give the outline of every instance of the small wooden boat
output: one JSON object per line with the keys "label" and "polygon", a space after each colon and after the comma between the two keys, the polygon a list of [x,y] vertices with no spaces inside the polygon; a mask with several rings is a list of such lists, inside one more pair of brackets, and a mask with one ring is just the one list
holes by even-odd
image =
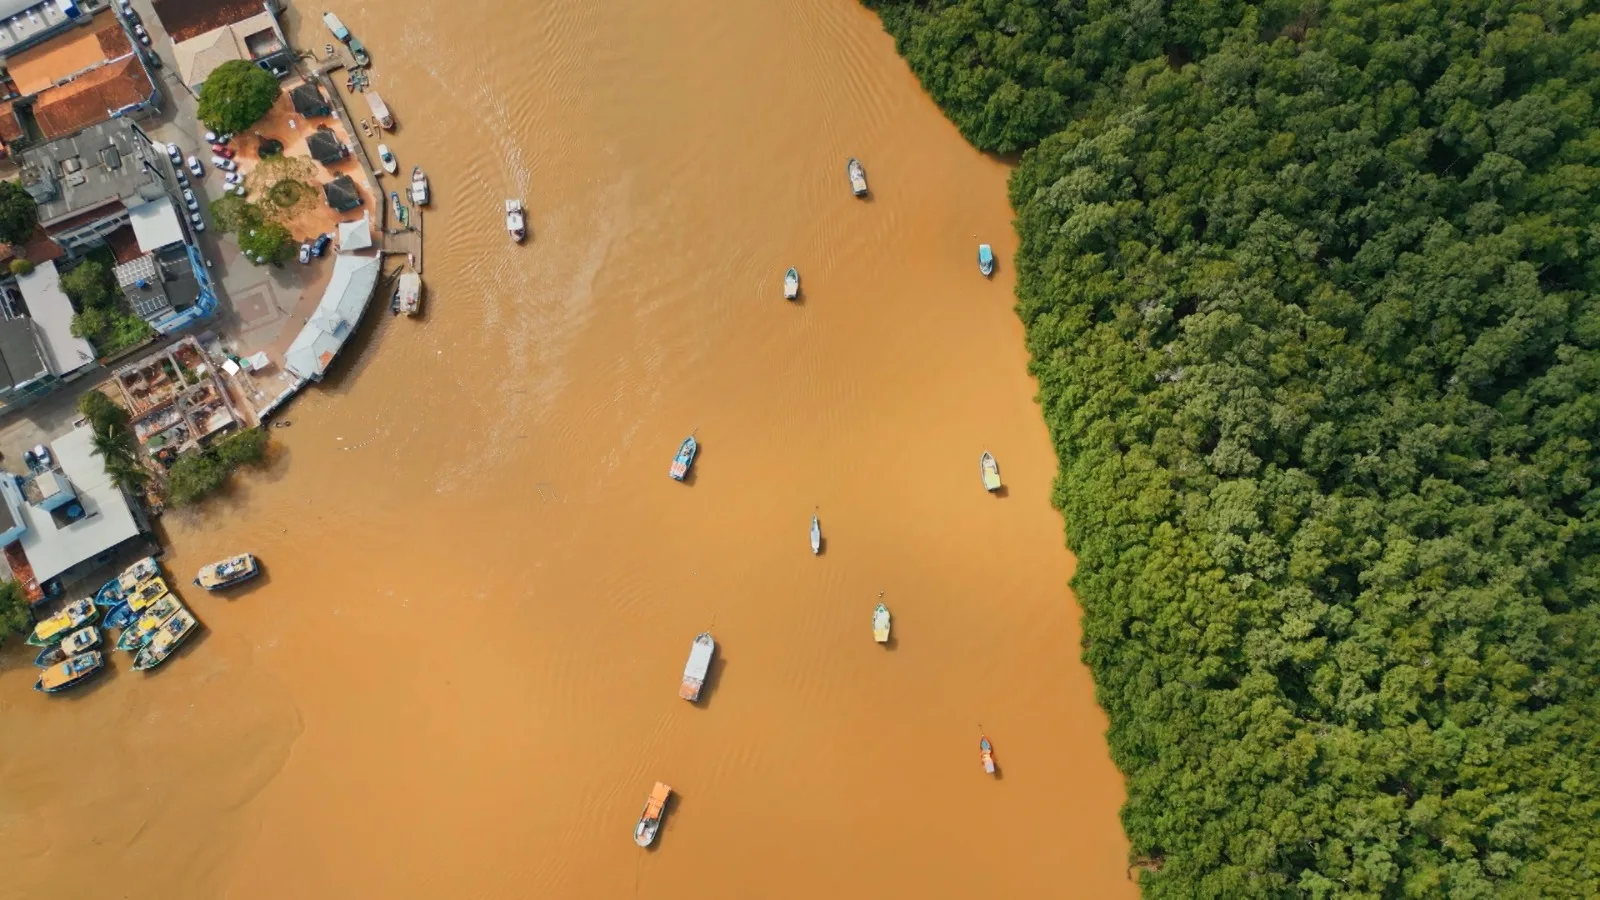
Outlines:
{"label": "small wooden boat", "polygon": [[420,309],[421,281],[420,276],[414,273],[407,272],[400,275],[391,301],[391,311],[395,314],[417,315]]}
{"label": "small wooden boat", "polygon": [[995,265],[995,261],[991,246],[985,243],[979,245],[978,252],[978,262],[981,273],[986,277],[991,276],[994,270]]}
{"label": "small wooden boat", "polygon": [[990,492],[998,491],[1002,485],[997,462],[990,452],[984,451],[980,459],[980,465],[983,484],[986,490]]}
{"label": "small wooden boat", "polygon": [[697,454],[698,445],[696,439],[692,435],[685,438],[670,468],[669,473],[674,480],[681,482],[685,480]]}
{"label": "small wooden boat", "polygon": [[428,180],[420,166],[414,166],[411,175],[410,195],[412,203],[419,206],[427,206],[430,201]]}
{"label": "small wooden boat", "polygon": [[183,609],[181,602],[173,595],[168,594],[145,612],[138,620],[123,630],[116,645],[116,649],[132,653],[146,644],[158,628],[179,611]]}
{"label": "small wooden boat", "polygon": [[47,668],[99,645],[101,638],[99,627],[91,625],[71,634],[57,645],[46,648],[39,653],[34,663],[38,667]]}
{"label": "small wooden boat", "polygon": [[141,613],[169,593],[165,580],[157,575],[140,584],[129,596],[127,600],[134,613]]}
{"label": "small wooden boat", "polygon": [[873,632],[875,641],[879,643],[885,643],[889,640],[891,628],[891,618],[890,613],[886,605],[881,602],[875,608],[873,616]]}
{"label": "small wooden boat", "polygon": [[137,620],[138,615],[126,601],[108,609],[103,620],[104,627],[109,628],[123,629]]}
{"label": "small wooden boat", "polygon": [[38,623],[26,641],[29,645],[43,647],[55,644],[83,625],[93,622],[99,613],[99,608],[94,605],[92,598],[85,598],[73,602],[57,613]]}
{"label": "small wooden boat", "polygon": [[992,774],[996,772],[996,767],[992,745],[988,738],[984,735],[980,734],[980,750],[982,763],[986,773]]}
{"label": "small wooden boat", "polygon": [[154,577],[160,573],[159,563],[153,555],[134,562],[120,574],[118,579],[125,594],[134,590],[142,583]]}
{"label": "small wooden boat", "polygon": [[380,143],[378,147],[379,158],[383,168],[387,173],[392,174],[397,173],[398,167],[398,162],[386,144]]}
{"label": "small wooden boat", "polygon": [[785,274],[783,285],[784,289],[784,298],[787,300],[795,300],[799,297],[800,283],[800,277],[796,268],[790,267]]}
{"label": "small wooden boat", "polygon": [[857,197],[862,197],[869,193],[864,168],[858,160],[852,157],[848,160],[847,170],[853,194]]}
{"label": "small wooden boat", "polygon": [[35,690],[46,693],[54,693],[66,690],[83,682],[104,667],[104,658],[99,651],[88,651],[56,664],[45,670],[36,681]]}
{"label": "small wooden boat", "polygon": [[347,42],[357,67],[365,67],[370,65],[370,57],[365,48],[360,41],[352,35]]}
{"label": "small wooden boat", "polygon": [[132,667],[134,671],[144,671],[158,666],[167,660],[175,650],[197,630],[199,623],[190,611],[183,609],[164,623],[150,641],[137,653]]}
{"label": "small wooden boat", "polygon": [[703,632],[696,637],[691,646],[691,651],[684,672],[679,694],[680,698],[693,702],[697,701],[708,673],[715,651],[715,642],[711,632]]}
{"label": "small wooden boat", "polygon": [[120,576],[110,580],[99,588],[93,598],[95,605],[103,607],[112,607],[122,603],[124,596]]}
{"label": "small wooden boat", "polygon": [[516,199],[505,199],[506,228],[513,241],[521,243],[525,238],[526,234],[524,214],[521,201]]}
{"label": "small wooden boat", "polygon": [[671,791],[670,785],[657,781],[644,808],[635,830],[635,841],[639,847],[648,847],[653,843],[660,829],[666,806],[670,797]]}
{"label": "small wooden boat", "polygon": [[386,105],[376,91],[367,91],[366,96],[373,115],[380,127],[385,130],[394,130],[394,121]]}
{"label": "small wooden boat", "polygon": [[209,591],[220,590],[248,580],[259,574],[260,568],[253,554],[244,553],[201,567],[193,583]]}
{"label": "small wooden boat", "polygon": [[819,555],[821,550],[821,543],[822,537],[818,515],[815,512],[811,520],[810,535],[810,543],[812,551],[814,555]]}

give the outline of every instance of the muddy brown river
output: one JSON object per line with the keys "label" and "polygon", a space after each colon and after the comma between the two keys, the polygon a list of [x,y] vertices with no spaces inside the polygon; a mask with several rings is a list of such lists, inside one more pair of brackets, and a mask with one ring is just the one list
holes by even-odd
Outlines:
{"label": "muddy brown river", "polygon": [[[924,94],[873,15],[850,0],[543,0],[328,0],[374,55],[374,79],[400,124],[390,142],[403,170],[420,163],[432,176],[423,319],[395,320],[378,308],[328,380],[292,405],[273,465],[200,510],[165,517],[166,563],[185,583],[198,564],[245,549],[264,559],[266,576],[227,597],[182,590],[208,629],[161,670],[134,674],[124,653],[94,685],[54,698],[29,690],[35,671],[15,641],[0,657],[0,863],[7,897],[242,898],[655,898],[1134,897],[1117,810],[1124,794],[1079,650],[1078,609],[1067,587],[1073,564],[1049,499],[1055,467],[1013,308],[1007,166],[970,149]],[[698,707],[676,697],[692,637],[709,627],[720,656]],[[656,779],[677,790],[656,847],[639,850],[630,833]],[[532,235],[520,248],[506,240],[500,206],[508,195],[526,199]],[[692,431],[703,445],[690,485],[666,476],[676,445]],[[874,644],[870,617],[880,591],[894,614],[894,643]],[[977,460],[985,448],[997,455],[1008,491],[985,494]],[[301,46],[326,42],[316,9],[291,18]],[[844,160],[864,161],[872,197],[851,197]],[[996,746],[1000,775],[984,775],[977,747],[980,725]],[[1001,267],[987,282],[974,264],[979,241],[994,244]],[[781,299],[786,266],[803,272],[803,302]],[[814,558],[806,534],[817,509],[825,552]]]}

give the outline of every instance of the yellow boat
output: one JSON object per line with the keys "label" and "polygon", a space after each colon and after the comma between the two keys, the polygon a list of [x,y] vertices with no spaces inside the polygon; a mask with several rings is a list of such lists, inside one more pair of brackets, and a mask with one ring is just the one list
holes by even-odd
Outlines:
{"label": "yellow boat", "polygon": [[28,645],[44,647],[56,643],[73,631],[95,619],[99,611],[91,598],[85,598],[70,604],[54,615],[40,622],[26,641]]}
{"label": "yellow boat", "polygon": [[163,578],[157,575],[141,583],[129,596],[127,601],[134,612],[141,613],[160,599],[168,594],[169,590]]}
{"label": "yellow boat", "polygon": [[128,652],[135,652],[149,641],[157,629],[175,614],[184,608],[175,596],[168,594],[147,609],[144,615],[122,632],[116,645],[118,649]]}

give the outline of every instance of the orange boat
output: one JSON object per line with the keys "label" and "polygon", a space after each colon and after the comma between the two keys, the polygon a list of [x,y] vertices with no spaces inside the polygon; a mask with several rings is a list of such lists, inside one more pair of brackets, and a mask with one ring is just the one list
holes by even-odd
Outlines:
{"label": "orange boat", "polygon": [[653,843],[659,831],[667,802],[672,789],[665,783],[657,782],[649,798],[635,830],[635,841],[641,847],[648,847]]}
{"label": "orange boat", "polygon": [[985,772],[991,774],[995,774],[996,768],[992,744],[985,735],[980,735],[980,747],[981,757]]}

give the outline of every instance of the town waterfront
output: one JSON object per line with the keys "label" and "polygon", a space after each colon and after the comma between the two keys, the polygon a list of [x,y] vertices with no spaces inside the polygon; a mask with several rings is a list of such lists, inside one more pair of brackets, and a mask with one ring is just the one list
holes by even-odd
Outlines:
{"label": "town waterfront", "polygon": [[[1049,504],[1055,460],[1037,407],[1011,291],[1014,244],[1004,164],[973,151],[923,93],[872,14],[850,0],[758,4],[569,0],[537,4],[338,0],[332,7],[373,52],[373,77],[400,125],[387,139],[405,171],[420,163],[432,178],[425,315],[394,320],[376,311],[325,381],[289,408],[272,465],[202,507],[161,519],[174,574],[243,550],[261,557],[267,573],[231,595],[185,594],[208,628],[153,678],[120,667],[70,696],[47,701],[27,688],[37,673],[17,644],[0,653],[0,853],[11,897],[91,896],[113,881],[122,897],[948,897],[1133,897],[1117,810],[1124,794],[1084,666],[1059,516]],[[675,696],[691,639],[712,627],[720,649],[699,707]],[[677,791],[656,847],[642,852],[627,837],[655,780]],[[666,477],[677,442],[693,430],[703,447],[689,485]],[[502,198],[522,197],[530,210],[528,242],[506,241]],[[290,8],[296,45],[322,47],[320,9]],[[880,590],[894,615],[894,643],[874,644],[870,618]],[[984,493],[977,460],[986,448],[999,458],[1008,493]],[[850,155],[865,163],[873,196],[852,199],[844,171]],[[802,303],[782,301],[782,272],[792,264],[804,274]],[[974,263],[979,241],[993,243],[1001,266],[987,282]],[[1000,777],[982,774],[978,723],[994,741]],[[820,558],[805,543],[813,507],[828,538]]]}

